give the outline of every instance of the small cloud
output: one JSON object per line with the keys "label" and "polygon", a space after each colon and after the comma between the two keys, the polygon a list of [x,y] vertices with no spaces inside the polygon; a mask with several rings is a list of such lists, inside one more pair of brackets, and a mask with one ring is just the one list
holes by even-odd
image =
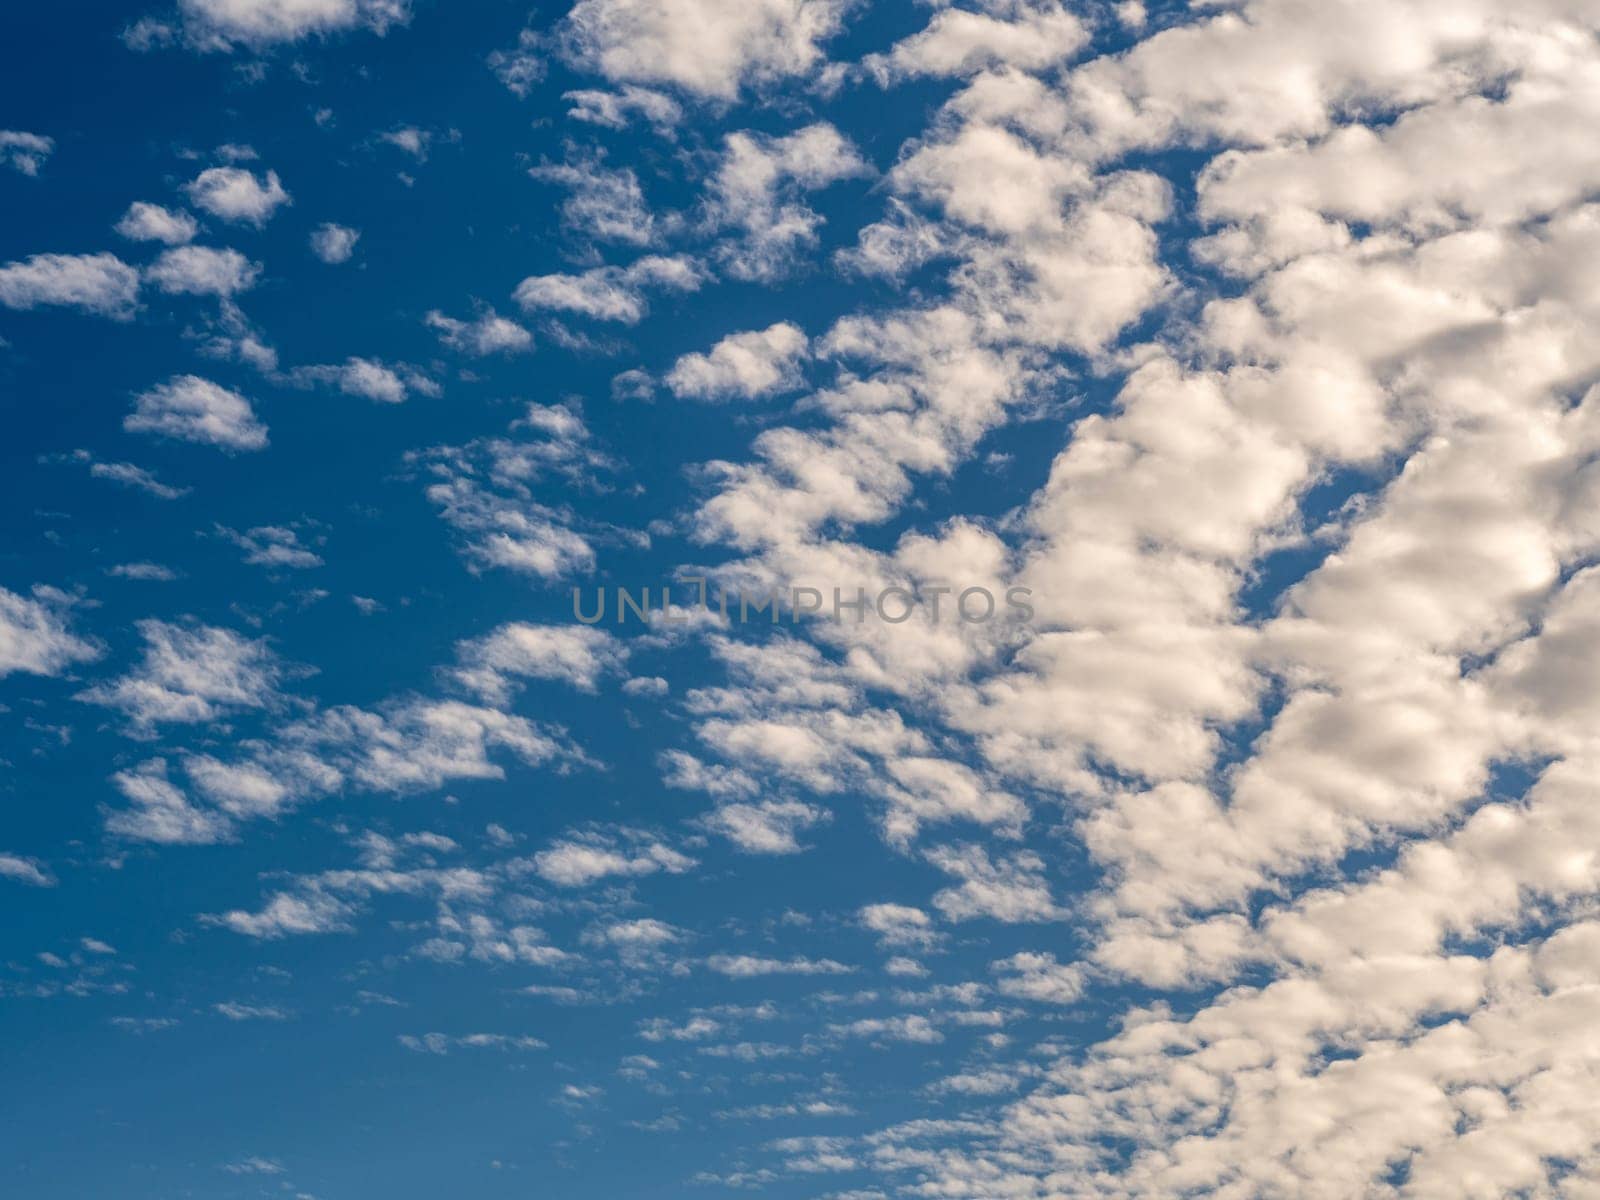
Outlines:
{"label": "small cloud", "polygon": [[332,265],[347,262],[352,256],[356,245],[361,235],[359,231],[353,228],[332,223],[324,223],[311,232],[310,239],[311,250],[322,262]]}

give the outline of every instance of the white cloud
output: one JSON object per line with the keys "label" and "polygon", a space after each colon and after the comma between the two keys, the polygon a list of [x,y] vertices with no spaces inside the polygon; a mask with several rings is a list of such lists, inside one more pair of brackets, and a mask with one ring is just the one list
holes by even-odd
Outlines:
{"label": "white cloud", "polygon": [[749,978],[779,975],[840,975],[855,972],[854,967],[829,959],[814,959],[803,957],[780,959],[761,956],[720,954],[706,958],[706,966],[714,972],[733,978]]}
{"label": "white cloud", "polygon": [[168,779],[166,761],[157,757],[115,774],[111,780],[132,807],[107,812],[105,822],[107,831],[114,836],[129,840],[168,845],[209,845],[231,840],[234,825],[225,815],[193,805],[183,791]]}
{"label": "white cloud", "polygon": [[56,879],[39,860],[8,853],[0,852],[0,878],[31,886],[48,888],[56,886]]}
{"label": "white cloud", "polygon": [[427,487],[427,497],[439,507],[446,522],[466,536],[465,553],[474,564],[508,569],[552,580],[593,568],[595,551],[583,533],[573,527],[580,519],[573,513],[540,503],[533,485],[559,474],[580,485],[590,485],[613,464],[593,446],[591,435],[580,414],[567,406],[530,404],[510,428],[511,437],[482,439],[465,447],[439,447],[412,455],[411,461],[425,464],[437,481]]}
{"label": "white cloud", "polygon": [[248,170],[236,167],[213,167],[207,169],[185,186],[185,191],[195,206],[226,221],[248,223],[259,228],[271,218],[279,207],[292,202],[275,171],[267,171],[264,181]]}
{"label": "white cloud", "polygon": [[380,140],[405,152],[420,162],[426,161],[433,136],[432,132],[411,126],[397,128],[379,135]]}
{"label": "white cloud", "polygon": [[202,625],[187,627],[151,619],[136,623],[146,646],[139,666],[113,682],[98,684],[82,693],[79,699],[120,709],[137,727],[168,722],[191,723],[212,722],[237,711],[275,707],[279,700],[278,685],[285,674],[277,656],[264,641],[243,638],[223,628]]}
{"label": "white cloud", "polygon": [[1001,975],[995,986],[1002,994],[1044,1003],[1071,1004],[1083,994],[1086,982],[1084,969],[1076,965],[1058,963],[1050,953],[1020,952],[1010,957],[991,964],[991,969]]}
{"label": "white cloud", "polygon": [[361,235],[358,230],[334,223],[324,223],[315,228],[309,237],[309,243],[314,254],[323,262],[331,265],[343,263],[349,260]]}
{"label": "white cloud", "polygon": [[278,526],[261,526],[241,533],[219,526],[218,533],[246,552],[244,563],[273,568],[306,569],[322,566],[325,560],[300,542],[298,533],[293,528]]}
{"label": "white cloud", "polygon": [[696,865],[694,860],[658,842],[648,842],[636,847],[622,846],[603,838],[593,837],[582,840],[560,841],[532,857],[532,869],[542,878],[561,887],[581,887],[611,876],[636,877],[654,874],[661,871],[679,875]]}
{"label": "white cloud", "polygon": [[261,265],[252,262],[237,250],[185,245],[165,250],[155,262],[145,269],[145,279],[155,283],[163,292],[199,295],[211,295],[227,298],[252,287],[260,273]]}
{"label": "white cloud", "polygon": [[35,588],[32,600],[0,586],[0,678],[15,672],[46,676],[58,675],[76,662],[88,661],[99,657],[99,648],[70,631],[67,615],[71,602],[67,595],[47,587]]}
{"label": "white cloud", "polygon": [[456,650],[459,664],[451,673],[460,684],[493,703],[506,704],[524,678],[561,681],[584,691],[594,691],[601,677],[622,672],[628,648],[607,631],[584,625],[536,625],[517,621],[499,627],[485,637],[459,643]]}
{"label": "white cloud", "polygon": [[911,1014],[882,1018],[866,1018],[845,1024],[831,1026],[833,1032],[840,1035],[890,1041],[929,1045],[944,1042],[944,1036],[926,1016]]}
{"label": "white cloud", "polygon": [[735,230],[738,239],[718,246],[718,259],[731,276],[741,280],[769,282],[790,271],[800,252],[816,243],[823,218],[799,199],[802,192],[818,190],[845,179],[873,173],[851,142],[829,123],[818,122],[781,137],[744,132],[730,133],[725,140],[723,158],[707,189],[707,219],[714,228]]}
{"label": "white cloud", "polygon": [[438,395],[441,391],[436,383],[416,369],[405,364],[389,365],[377,360],[352,356],[340,364],[299,366],[287,375],[290,381],[305,386],[319,383],[336,387],[343,393],[384,403],[397,404],[405,402],[413,391],[427,395]]}
{"label": "white cloud", "polygon": [[533,339],[528,330],[510,319],[499,316],[491,309],[486,309],[468,323],[449,317],[437,310],[431,311],[424,318],[425,324],[437,331],[442,342],[454,349],[476,357],[500,353],[507,355],[527,352],[533,349]]}
{"label": "white cloud", "polygon": [[198,225],[194,217],[185,211],[169,209],[155,204],[140,201],[132,203],[115,227],[116,232],[133,241],[157,241],[174,246],[190,242],[198,233]]}
{"label": "white cloud", "polygon": [[0,164],[7,165],[25,175],[36,176],[45,162],[55,149],[54,140],[50,137],[21,131],[0,130]]}
{"label": "white cloud", "polygon": [[524,278],[512,295],[525,310],[552,310],[573,312],[599,320],[636,324],[649,312],[646,293],[653,290],[696,292],[706,278],[694,260],[683,256],[645,256],[625,268],[612,266],[594,268],[580,275],[556,274]]}
{"label": "white cloud", "polygon": [[94,255],[37,254],[22,262],[11,262],[0,268],[0,303],[14,309],[29,310],[42,305],[76,307],[88,312],[118,320],[130,320],[136,308],[139,288],[139,272],[110,253],[102,252]]}
{"label": "white cloud", "polygon": [[963,880],[959,886],[942,890],[933,897],[933,905],[953,921],[987,918],[1006,923],[1020,923],[1059,920],[1065,915],[1053,901],[1047,881],[1042,877],[1043,861],[1029,850],[996,861],[979,845],[939,847],[926,852],[930,863]]}
{"label": "white cloud", "polygon": [[[325,36],[363,27],[380,34],[410,18],[410,0],[179,0],[185,33],[193,44],[204,50],[226,50],[237,44],[257,48],[314,36]],[[142,37],[146,42],[156,36],[153,30]]]}
{"label": "white cloud", "polygon": [[178,578],[177,573],[163,565],[151,562],[135,562],[115,565],[107,569],[107,574],[114,577],[145,581],[169,582]]}
{"label": "white cloud", "polygon": [[721,805],[700,819],[703,827],[726,838],[748,854],[795,854],[803,849],[798,839],[800,833],[830,819],[828,810],[791,800],[754,803],[730,803]]}
{"label": "white cloud", "polygon": [[227,450],[256,451],[267,447],[267,429],[256,417],[248,399],[208,380],[192,375],[179,375],[138,395],[133,412],[124,419],[123,426],[130,432],[151,433],[180,440],[212,445]]}
{"label": "white cloud", "polygon": [[1004,15],[946,7],[937,12],[925,29],[897,43],[887,55],[870,55],[863,65],[885,78],[926,75],[943,76],[968,74],[989,68],[1006,67],[1035,72],[1067,60],[1087,43],[1089,34],[1083,23],[1056,0],[1027,0],[1023,3],[1003,3],[987,5]]}
{"label": "white cloud", "polygon": [[496,50],[487,57],[488,65],[505,86],[520,98],[525,98],[546,75],[546,64],[541,54],[542,40],[536,32],[525,28],[520,34],[517,47],[509,50]]}
{"label": "white cloud", "polygon": [[591,931],[587,940],[611,945],[624,950],[651,950],[682,941],[685,936],[683,931],[657,919],[649,918],[641,918],[611,923]]}
{"label": "white cloud", "polygon": [[562,206],[562,220],[568,228],[599,241],[620,243],[642,247],[650,244],[656,237],[656,222],[632,168],[606,168],[602,158],[577,156],[562,164],[549,163],[530,169],[531,178],[565,188],[569,193]]}
{"label": "white cloud", "polygon": [[573,103],[568,115],[571,119],[615,129],[627,128],[632,114],[636,113],[646,121],[662,129],[670,129],[683,119],[682,107],[669,96],[661,92],[628,84],[614,92],[592,89],[580,89],[564,93],[562,98]]}
{"label": "white cloud", "polygon": [[91,477],[107,480],[143,491],[164,500],[174,500],[189,494],[192,489],[174,487],[163,483],[151,472],[134,464],[117,462],[97,462],[90,463],[89,469]]}
{"label": "white cloud", "polygon": [[843,0],[579,0],[567,17],[562,33],[564,50],[582,66],[616,83],[670,84],[707,99],[733,100],[742,86],[810,72],[823,58],[818,44],[837,32],[848,3]]}
{"label": "white cloud", "polygon": [[[232,1001],[215,1003],[212,1010],[229,1020],[237,1022],[257,1020],[272,1021],[286,1021],[289,1015],[283,1010],[275,1006],[253,1005]],[[281,1168],[274,1164],[270,1164],[265,1168],[273,1173],[281,1172]],[[262,1166],[253,1166],[251,1170],[258,1171],[264,1170]]]}
{"label": "white cloud", "polygon": [[525,1052],[548,1048],[546,1043],[533,1036],[480,1033],[453,1036],[435,1032],[418,1035],[398,1035],[398,1042],[408,1050],[442,1056],[448,1054],[452,1048],[477,1049],[488,1049],[506,1052]]}
{"label": "white cloud", "polygon": [[863,925],[877,934],[884,946],[913,946],[926,947],[937,943],[940,936],[934,928],[930,917],[923,911],[915,907],[891,903],[879,903],[863,907],[858,914]]}
{"label": "white cloud", "polygon": [[795,390],[804,383],[798,366],[807,354],[809,343],[802,329],[785,321],[762,330],[728,335],[717,342],[708,354],[691,354],[680,357],[664,380],[676,396],[719,401],[735,397],[750,399]]}

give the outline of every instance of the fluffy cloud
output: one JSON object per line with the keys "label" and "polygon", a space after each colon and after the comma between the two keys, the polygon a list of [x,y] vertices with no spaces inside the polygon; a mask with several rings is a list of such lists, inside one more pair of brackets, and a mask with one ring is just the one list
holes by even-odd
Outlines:
{"label": "fluffy cloud", "polygon": [[[381,34],[392,26],[409,20],[409,0],[179,0],[185,35],[202,50],[225,50],[237,45],[258,48],[313,36],[324,36],[364,27]],[[161,36],[152,29],[143,35],[147,39]]]}
{"label": "fluffy cloud", "polygon": [[0,268],[0,303],[14,309],[28,310],[45,305],[76,307],[88,312],[118,320],[130,320],[136,308],[139,288],[139,272],[109,252],[89,255],[37,254],[22,262],[12,262]]}
{"label": "fluffy cloud", "polygon": [[333,223],[323,223],[311,232],[309,243],[313,252],[322,262],[332,265],[343,263],[349,260],[361,235],[358,230]]}
{"label": "fluffy cloud", "polygon": [[799,199],[802,193],[820,189],[842,180],[872,173],[851,142],[830,124],[818,122],[781,137],[739,132],[726,137],[723,159],[708,186],[706,202],[707,219],[714,228],[733,230],[737,239],[719,246],[718,257],[729,274],[738,279],[769,282],[788,272],[800,250],[815,244],[823,218]]}
{"label": "fluffy cloud", "polygon": [[193,216],[188,213],[141,201],[132,203],[114,228],[124,237],[136,241],[158,241],[170,246],[182,245],[192,240],[198,232],[198,224]]}
{"label": "fluffy cloud", "polygon": [[691,354],[680,357],[664,380],[676,396],[711,400],[720,400],[738,397],[749,399],[796,389],[803,382],[798,367],[808,350],[808,338],[795,324],[783,322],[763,330],[729,335],[717,342],[708,354]]}
{"label": "fluffy cloud", "polygon": [[656,237],[656,222],[634,172],[627,168],[607,168],[602,159],[577,157],[560,164],[546,163],[529,171],[534,179],[565,188],[569,194],[562,204],[562,220],[568,228],[599,241],[641,246],[649,245]]}
{"label": "fluffy cloud", "polygon": [[706,960],[706,966],[716,973],[733,978],[751,978],[778,975],[839,975],[852,973],[856,968],[832,960],[804,958],[778,959],[760,956],[723,954],[712,956]]}
{"label": "fluffy cloud", "polygon": [[452,318],[436,310],[429,312],[424,319],[426,324],[438,332],[441,341],[456,350],[477,357],[492,355],[525,353],[533,349],[533,339],[528,330],[509,319],[500,316],[488,308],[468,323]]}
{"label": "fluffy cloud", "polygon": [[703,827],[723,836],[744,852],[757,854],[795,854],[803,849],[798,839],[800,833],[831,818],[826,809],[796,801],[767,801],[755,804],[735,803],[723,804],[702,819]]}
{"label": "fluffy cloud", "polygon": [[185,245],[166,250],[144,272],[145,278],[167,293],[210,295],[227,298],[252,287],[261,271],[260,264],[252,262],[237,250]]}
{"label": "fluffy cloud", "polygon": [[655,290],[693,292],[704,283],[704,274],[693,260],[683,256],[646,256],[625,267],[610,266],[594,268],[579,275],[561,274],[528,277],[515,288],[514,299],[526,310],[552,310],[572,312],[599,320],[636,324],[649,312],[646,293]]}
{"label": "fluffy cloud", "polygon": [[264,180],[242,167],[209,167],[185,186],[185,192],[195,206],[226,221],[251,224],[259,228],[265,224],[281,206],[292,202],[275,171],[268,171]]}
{"label": "fluffy cloud", "polygon": [[696,864],[694,860],[660,843],[646,842],[635,847],[621,846],[608,839],[596,837],[559,842],[534,856],[532,862],[533,871],[547,881],[562,887],[581,887],[608,877],[640,877],[662,871],[676,874],[686,871]]}
{"label": "fluffy cloud", "polygon": [[8,853],[0,853],[0,878],[35,887],[52,887],[56,885],[55,877],[37,860]]}
{"label": "fluffy cloud", "polygon": [[82,700],[119,709],[138,727],[168,722],[192,723],[216,721],[233,712],[276,706],[283,669],[275,653],[264,641],[247,639],[222,628],[210,626],[183,627],[154,619],[137,623],[145,648],[140,665],[115,681],[96,685],[79,695]]}
{"label": "fluffy cloud", "polygon": [[706,99],[732,100],[744,84],[808,73],[821,62],[820,43],[839,30],[846,0],[649,0],[579,0],[567,17],[563,31],[563,48],[581,65],[617,83],[669,84]]}
{"label": "fluffy cloud", "polygon": [[16,672],[45,676],[57,675],[74,663],[88,661],[98,657],[100,652],[96,646],[70,631],[67,614],[71,603],[69,596],[48,587],[35,588],[33,598],[23,597],[0,586],[0,677]]}
{"label": "fluffy cloud", "polygon": [[424,466],[434,478],[426,493],[448,523],[466,537],[465,552],[474,564],[514,570],[553,580],[591,568],[596,552],[584,534],[575,529],[576,515],[539,502],[532,486],[551,476],[561,476],[582,485],[609,469],[611,461],[593,445],[590,432],[579,414],[566,406],[529,404],[522,418],[512,423],[508,437],[483,439],[465,447],[440,447],[412,456],[412,461]]}
{"label": "fluffy cloud", "polygon": [[608,632],[590,626],[513,623],[501,626],[485,637],[461,643],[456,649],[460,666],[452,673],[457,681],[470,690],[496,703],[506,703],[522,679],[558,680],[585,691],[594,691],[601,676],[621,671],[628,649]]}
{"label": "fluffy cloud", "polygon": [[54,140],[49,137],[22,131],[0,130],[0,164],[7,165],[25,175],[36,176],[55,148]]}
{"label": "fluffy cloud", "polygon": [[123,425],[129,432],[151,433],[180,440],[213,445],[226,450],[255,451],[267,446],[267,429],[256,417],[249,401],[244,397],[210,381],[193,375],[180,375],[137,395],[133,412],[124,419]]}

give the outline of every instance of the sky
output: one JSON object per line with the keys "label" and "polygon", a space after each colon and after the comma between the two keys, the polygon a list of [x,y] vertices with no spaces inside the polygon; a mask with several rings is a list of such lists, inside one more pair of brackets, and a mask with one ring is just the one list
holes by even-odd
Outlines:
{"label": "sky", "polygon": [[33,1200],[771,1197],[775,1200],[1104,1200],[1181,1197],[1600,1198],[1600,571],[1600,157],[1600,12],[1590,0],[900,0],[462,0],[88,0],[0,11],[0,1051],[0,1194]]}

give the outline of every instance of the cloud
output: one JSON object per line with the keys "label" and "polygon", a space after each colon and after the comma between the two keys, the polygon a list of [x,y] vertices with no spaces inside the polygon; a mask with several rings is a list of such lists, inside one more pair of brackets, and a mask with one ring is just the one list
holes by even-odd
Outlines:
{"label": "cloud", "polygon": [[76,662],[90,661],[100,656],[100,648],[70,631],[67,615],[72,602],[65,594],[48,587],[36,587],[31,599],[0,587],[0,678],[15,672],[55,677]]}
{"label": "cloud", "polygon": [[170,582],[180,577],[173,570],[163,565],[150,562],[136,562],[115,565],[107,569],[107,574],[114,577],[145,581]]}
{"label": "cloud", "polygon": [[22,262],[11,262],[0,268],[0,303],[14,309],[27,310],[46,305],[71,307],[116,320],[130,320],[138,304],[139,272],[107,251],[91,255],[37,254]]}
{"label": "cloud", "polygon": [[0,878],[31,886],[46,888],[56,886],[57,880],[39,860],[8,853],[0,853]]}
{"label": "cloud", "polygon": [[896,44],[886,55],[869,55],[863,65],[884,80],[928,75],[937,76],[968,75],[985,69],[1008,68],[1036,72],[1068,59],[1087,44],[1090,33],[1081,20],[1055,0],[1027,0],[1023,3],[989,4],[1004,16],[947,7],[936,13],[926,28]]}
{"label": "cloud", "polygon": [[20,131],[0,130],[0,164],[4,164],[25,175],[36,176],[45,162],[55,149],[55,142],[51,137]]}
{"label": "cloud", "polygon": [[[289,1019],[285,1011],[275,1006],[261,1006],[229,1001],[213,1004],[213,1011],[231,1021],[238,1022],[259,1020],[264,1021],[280,1022]],[[272,1164],[273,1174],[282,1169]],[[253,1165],[252,1170],[259,1171],[264,1167]]]}
{"label": "cloud", "polygon": [[595,550],[579,528],[576,514],[540,502],[534,486],[552,477],[563,477],[580,486],[591,487],[613,464],[597,449],[580,413],[566,406],[529,404],[508,431],[511,436],[482,439],[463,447],[439,447],[409,455],[409,462],[424,466],[435,479],[425,491],[447,522],[465,536],[464,552],[475,565],[503,568],[555,580],[593,567]]}
{"label": "cloud", "polygon": [[526,98],[546,74],[546,64],[542,55],[543,43],[540,35],[530,28],[520,32],[517,46],[509,50],[495,50],[489,55],[487,61],[490,68],[505,86],[520,98]]}
{"label": "cloud", "polygon": [[867,1018],[848,1023],[831,1026],[831,1031],[842,1036],[860,1037],[883,1041],[890,1041],[929,1045],[944,1042],[944,1036],[925,1016],[910,1014],[884,1018]]}
{"label": "cloud", "polygon": [[185,186],[186,194],[195,206],[226,221],[250,224],[258,228],[270,220],[279,207],[292,203],[291,197],[284,189],[275,171],[267,171],[264,181],[248,170],[232,166],[208,168]]}
{"label": "cloud", "polygon": [[918,908],[892,903],[879,903],[862,907],[857,914],[863,925],[877,934],[884,946],[913,946],[926,947],[937,943],[940,937],[927,914]]}
{"label": "cloud", "polygon": [[532,1036],[479,1033],[453,1036],[435,1032],[419,1035],[398,1035],[399,1043],[410,1051],[443,1056],[455,1048],[524,1052],[545,1049],[548,1043]]}
{"label": "cloud", "polygon": [[1002,994],[1043,1003],[1068,1004],[1078,1000],[1084,992],[1086,981],[1084,969],[1075,965],[1059,964],[1050,953],[1021,952],[991,964],[991,970],[1001,974],[996,986]]}
{"label": "cloud", "polygon": [[934,865],[963,880],[960,885],[940,891],[933,897],[933,905],[953,921],[988,918],[1008,924],[1060,920],[1065,914],[1054,904],[1048,884],[1042,875],[1043,861],[1029,850],[995,861],[981,846],[969,845],[961,847],[939,847],[928,851],[926,857]]}
{"label": "cloud", "polygon": [[733,978],[749,978],[779,975],[840,975],[854,972],[855,968],[830,959],[813,959],[802,957],[779,959],[761,956],[720,954],[706,958],[706,966],[716,973]]}
{"label": "cloud", "polygon": [[809,341],[797,325],[782,321],[763,330],[728,335],[717,342],[708,354],[691,354],[680,357],[664,380],[674,395],[706,400],[751,399],[798,389],[804,383],[798,367],[808,352]]}
{"label": "cloud", "polygon": [[337,387],[341,392],[383,403],[397,404],[405,402],[413,391],[427,395],[438,395],[440,390],[437,384],[416,369],[404,364],[389,365],[376,360],[353,356],[341,364],[303,366],[295,368],[288,377],[291,382],[304,386],[318,383]]}
{"label": "cloud", "polygon": [[268,443],[266,426],[257,420],[249,400],[208,380],[192,375],[179,375],[138,395],[133,412],[124,419],[123,427],[130,432],[149,433],[179,440],[212,445],[231,451],[252,451],[264,449]]}
{"label": "cloud", "polygon": [[323,262],[331,265],[343,263],[349,260],[361,235],[358,230],[333,223],[323,223],[314,229],[309,238],[309,244],[315,256]]}
{"label": "cloud", "polygon": [[78,699],[119,709],[139,728],[167,722],[188,723],[213,722],[241,710],[274,708],[279,702],[278,686],[285,674],[278,657],[263,640],[251,640],[216,626],[183,626],[148,618],[136,624],[146,646],[139,666],[114,681],[98,684],[81,693]]}
{"label": "cloud", "polygon": [[498,316],[493,309],[486,309],[468,323],[452,318],[434,309],[424,317],[425,324],[437,331],[442,342],[456,350],[478,358],[498,353],[509,354],[524,353],[533,350],[533,337],[527,330],[510,319]]}
{"label": "cloud", "polygon": [[165,250],[144,272],[144,277],[167,293],[206,295],[228,298],[253,286],[261,271],[260,264],[252,262],[236,250],[184,245]]}
{"label": "cloud", "polygon": [[218,527],[218,533],[246,552],[244,563],[271,568],[308,569],[324,565],[324,559],[301,543],[297,532],[292,528],[277,526],[263,526],[250,529],[242,533],[222,527]]}
{"label": "cloud", "polygon": [[133,202],[115,227],[116,232],[133,241],[158,241],[170,246],[180,245],[191,241],[198,233],[198,224],[193,216],[180,210],[174,210],[146,202]]}
{"label": "cloud", "polygon": [[451,673],[456,682],[493,703],[506,704],[525,678],[558,681],[591,693],[603,676],[622,672],[628,648],[605,630],[579,625],[536,625],[517,621],[499,627],[484,637],[459,643],[456,651],[459,664]]}
{"label": "cloud", "polygon": [[803,849],[798,839],[799,833],[831,819],[826,809],[791,800],[787,801],[767,801],[756,804],[731,803],[721,805],[700,819],[703,827],[726,838],[746,853],[767,854],[795,854]]}
{"label": "cloud", "polygon": [[150,471],[131,463],[95,461],[87,451],[80,450],[73,453],[72,460],[89,463],[89,474],[94,478],[107,480],[127,487],[131,487],[164,500],[174,500],[189,494],[192,489],[175,487],[163,483]]}
{"label": "cloud", "polygon": [[634,172],[630,168],[608,169],[600,156],[572,156],[569,151],[569,161],[560,164],[546,163],[529,170],[531,178],[565,188],[569,193],[562,206],[562,222],[571,230],[599,241],[646,247],[656,238],[657,225]]}
{"label": "cloud", "polygon": [[[409,21],[410,0],[180,0],[179,8],[185,35],[191,43],[201,50],[229,50],[237,44],[257,49],[314,36],[326,36],[363,27],[381,35],[393,26]],[[152,29],[141,34],[138,40],[149,41],[160,36]]]}
{"label": "cloud", "polygon": [[706,277],[693,259],[681,256],[645,256],[625,268],[612,266],[594,268],[579,275],[555,274],[525,278],[517,287],[512,296],[526,311],[551,310],[572,312],[599,320],[635,325],[650,311],[645,295],[652,290],[691,292],[698,290]]}
{"label": "cloud", "polygon": [[614,129],[626,129],[632,115],[636,114],[659,129],[669,129],[683,120],[682,107],[669,96],[661,92],[628,84],[614,92],[594,89],[579,89],[564,93],[562,98],[573,103],[568,113],[570,119]]}
{"label": "cloud", "polygon": [[561,887],[581,887],[611,876],[634,877],[650,875],[662,871],[678,875],[696,865],[694,860],[658,842],[647,842],[637,847],[620,846],[610,840],[596,836],[583,839],[559,841],[532,858],[532,869],[542,878]]}
{"label": "cloud", "polygon": [[583,68],[597,72],[615,83],[669,84],[706,99],[734,100],[742,86],[810,72],[823,58],[818,44],[838,31],[848,4],[842,0],[578,0],[559,33],[564,52]]}
{"label": "cloud", "polygon": [[623,950],[645,951],[676,943],[685,938],[684,932],[664,922],[649,917],[626,921],[616,922],[591,930],[585,940],[611,945]]}
{"label": "cloud", "polygon": [[705,204],[707,221],[715,229],[733,229],[738,238],[718,246],[717,259],[732,277],[747,281],[772,282],[793,268],[799,251],[815,244],[823,218],[798,199],[803,192],[821,189],[845,179],[873,173],[852,143],[830,124],[820,121],[780,138],[741,131],[726,136],[722,160],[708,187]]}
{"label": "cloud", "polygon": [[107,833],[127,840],[167,845],[210,845],[232,840],[234,824],[223,814],[195,806],[183,791],[169,780],[165,759],[156,758],[145,761],[134,768],[116,773],[112,778],[113,784],[131,804],[129,808],[108,811],[105,820]]}

